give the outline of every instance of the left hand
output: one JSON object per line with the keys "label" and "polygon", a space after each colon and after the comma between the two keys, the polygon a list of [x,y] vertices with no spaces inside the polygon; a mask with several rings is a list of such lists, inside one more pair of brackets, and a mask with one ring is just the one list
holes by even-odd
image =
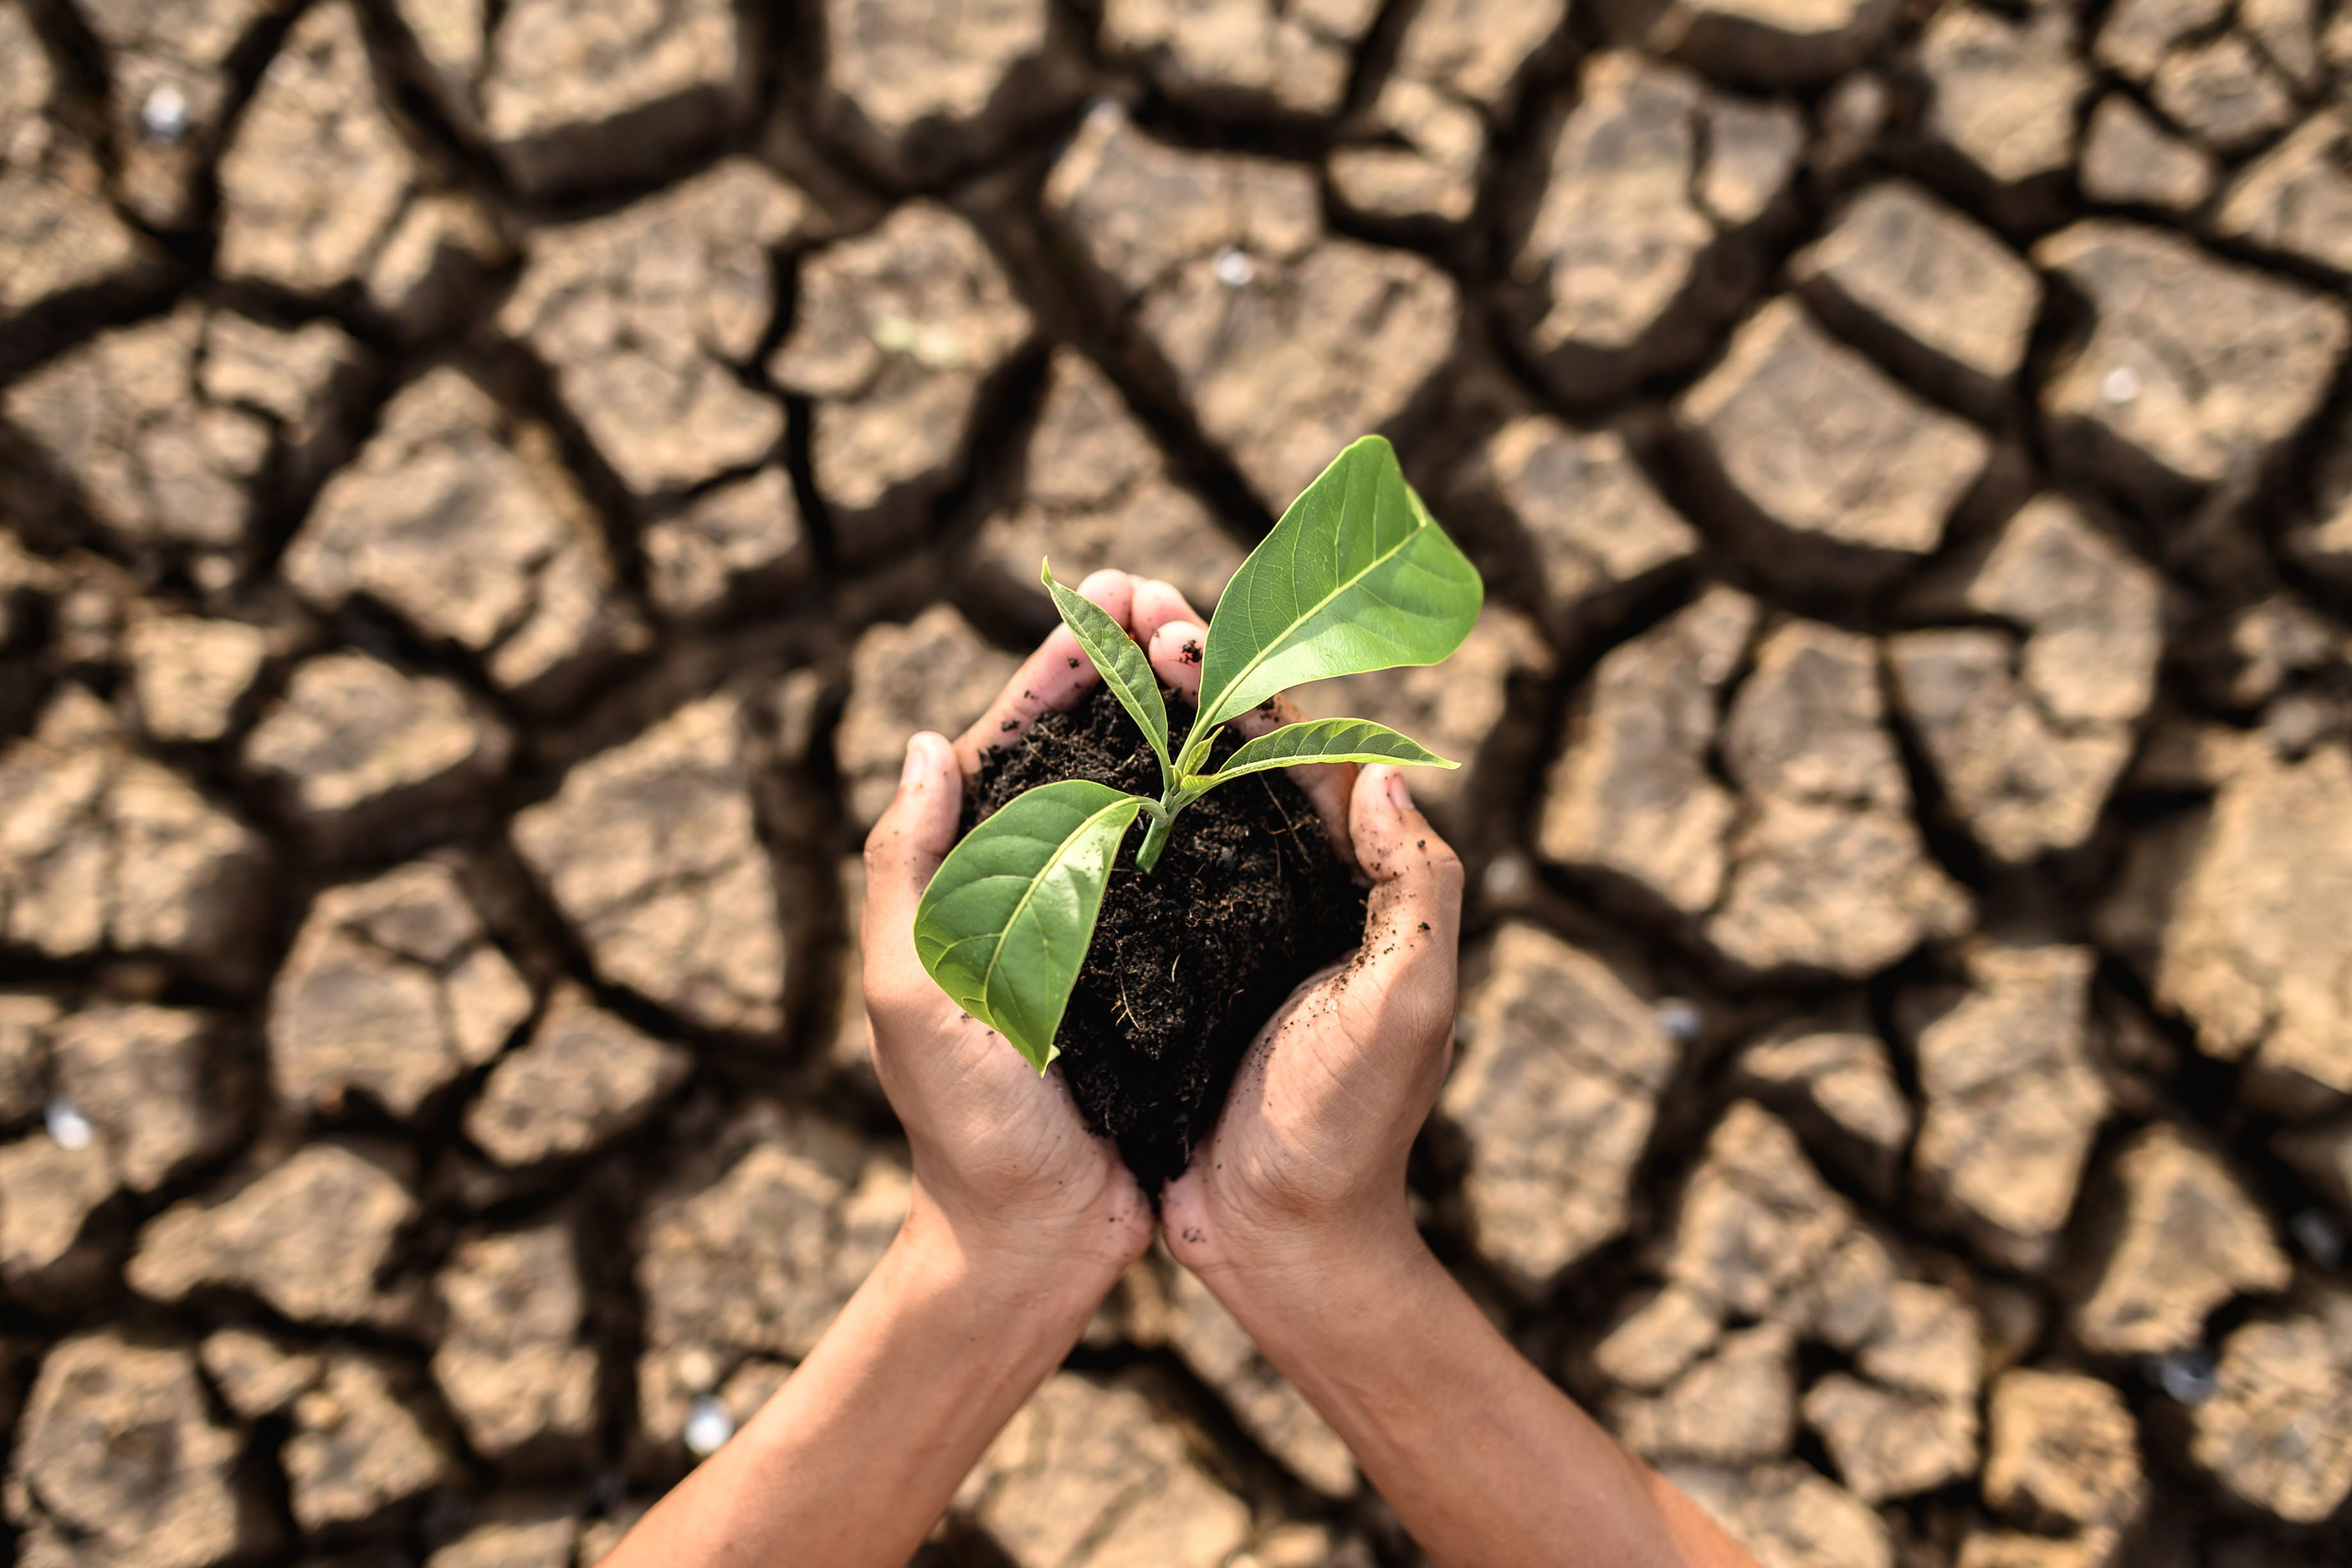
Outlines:
{"label": "left hand", "polygon": [[[974,1262],[1105,1294],[1126,1266],[1148,1248],[1156,1226],[1152,1208],[1111,1142],[1088,1131],[1060,1073],[1040,1076],[1007,1040],[956,1006],[919,964],[911,937],[915,910],[933,874],[956,840],[964,789],[989,747],[1013,743],[1041,714],[1072,706],[1100,680],[1067,627],[1057,627],[1015,673],[988,710],[952,744],[933,732],[912,738],[898,792],[868,837],[865,850],[868,888],[862,938],[864,991],[877,1074],[910,1141],[915,1192],[908,1228],[936,1225]],[[1077,590],[1125,626],[1129,625],[1137,585],[1125,573],[1104,570],[1086,578]]]}

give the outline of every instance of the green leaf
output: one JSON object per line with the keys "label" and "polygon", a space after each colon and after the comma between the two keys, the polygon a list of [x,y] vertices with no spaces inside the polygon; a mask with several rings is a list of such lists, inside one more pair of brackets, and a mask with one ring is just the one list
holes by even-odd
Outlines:
{"label": "green leaf", "polygon": [[1174,769],[1170,754],[1168,720],[1159,683],[1143,649],[1112,617],[1082,595],[1056,583],[1046,560],[1040,574],[1062,617],[1111,691],[1132,716],[1161,763],[1164,776],[1173,778]]}
{"label": "green leaf", "polygon": [[1054,1041],[1093,933],[1113,860],[1124,832],[1150,802],[1090,781],[1068,780],[1028,790],[974,827],[944,859],[918,906],[913,932],[918,957],[935,981],[961,1007],[1006,1037],[1042,1074],[1057,1052]]}
{"label": "green leaf", "polygon": [[1245,742],[1213,775],[1201,782],[1213,784],[1248,773],[1305,763],[1350,763],[1424,765],[1454,770],[1460,764],[1436,755],[1398,731],[1365,720],[1334,718],[1292,723]]}
{"label": "green leaf", "polygon": [[1440,662],[1466,638],[1484,599],[1480,575],[1438,525],[1405,480],[1390,443],[1373,435],[1352,443],[1296,500],[1234,577],[1218,604],[1204,648],[1199,724],[1204,729],[1234,718],[1290,686],[1337,676]]}

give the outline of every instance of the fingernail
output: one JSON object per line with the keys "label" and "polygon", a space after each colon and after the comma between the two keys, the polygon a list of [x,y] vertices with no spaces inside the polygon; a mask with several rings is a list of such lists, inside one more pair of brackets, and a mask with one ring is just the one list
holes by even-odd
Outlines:
{"label": "fingernail", "polygon": [[909,739],[900,781],[901,788],[916,784],[927,773],[928,765],[923,754],[923,743],[929,737],[927,732],[919,732]]}
{"label": "fingernail", "polygon": [[1391,803],[1400,813],[1410,812],[1412,808],[1412,802],[1402,769],[1391,768],[1386,784],[1387,793]]}

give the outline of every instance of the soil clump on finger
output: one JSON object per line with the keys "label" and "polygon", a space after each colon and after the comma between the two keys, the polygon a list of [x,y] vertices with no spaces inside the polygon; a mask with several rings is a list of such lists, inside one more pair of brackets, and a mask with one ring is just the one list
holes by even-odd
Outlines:
{"label": "soil clump on finger", "polygon": [[[1156,1204],[1160,1184],[1179,1174],[1216,1121],[1243,1051],[1299,982],[1360,944],[1368,899],[1336,857],[1312,805],[1279,771],[1248,776],[1214,789],[1181,813],[1154,872],[1143,875],[1133,865],[1150,820],[1140,816],[1120,845],[1092,942],[1056,1037],[1065,1075],[1088,1127],[1111,1139]],[[1162,786],[1158,763],[1136,725],[1108,689],[1099,686],[1071,710],[1042,716],[1013,746],[988,750],[965,795],[963,833],[1031,786],[1079,777],[1156,799]],[[1173,750],[1181,750],[1195,716],[1192,705],[1165,688]],[[1229,729],[1213,747],[1212,764],[1221,764],[1242,742]]]}

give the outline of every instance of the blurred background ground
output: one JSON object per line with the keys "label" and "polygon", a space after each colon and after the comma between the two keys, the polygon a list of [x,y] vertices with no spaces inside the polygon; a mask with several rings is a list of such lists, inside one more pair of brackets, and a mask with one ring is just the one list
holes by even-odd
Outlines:
{"label": "blurred background ground", "polygon": [[[1473,871],[1459,1060],[1412,1173],[1428,1235],[1515,1342],[1780,1568],[2294,1567],[2352,1556],[2352,445],[2346,441],[2352,10],[2320,0],[2123,0],[2084,5],[1673,0],[0,0],[0,1406],[7,1536],[26,1564],[584,1566],[788,1375],[891,1234],[907,1181],[854,1001],[856,848],[915,727],[960,728],[1048,621],[1034,562],[1165,574],[1206,603],[1282,505],[1351,436],[1378,428],[1489,577],[1491,610],[1453,662],[1307,698],[1394,723],[1469,765],[1419,786]],[[1027,1568],[1409,1563],[1416,1558],[1328,1432],[1188,1277],[1147,1259],[970,1483],[924,1561]]]}

